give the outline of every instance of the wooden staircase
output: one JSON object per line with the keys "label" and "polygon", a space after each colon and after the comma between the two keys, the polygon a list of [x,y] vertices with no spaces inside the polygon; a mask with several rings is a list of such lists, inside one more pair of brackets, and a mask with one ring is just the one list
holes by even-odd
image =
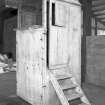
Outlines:
{"label": "wooden staircase", "polygon": [[50,72],[49,73],[51,81],[52,84],[62,105],[91,105],[87,98],[82,90],[82,89],[77,83],[75,79],[76,78],[73,78],[72,74],[65,73],[61,74],[56,74],[56,73],[54,74]]}

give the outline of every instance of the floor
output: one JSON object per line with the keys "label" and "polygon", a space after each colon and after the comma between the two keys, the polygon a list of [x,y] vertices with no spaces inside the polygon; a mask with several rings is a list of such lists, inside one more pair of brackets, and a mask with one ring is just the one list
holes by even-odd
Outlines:
{"label": "floor", "polygon": [[[31,105],[20,98],[16,96],[16,73],[14,72],[7,72],[9,73],[1,74],[0,75],[0,105]],[[105,105],[105,88],[100,87],[90,84],[84,84],[83,87],[86,94],[88,98],[92,104],[93,105]]]}
{"label": "floor", "polygon": [[16,73],[14,72],[7,72],[9,73],[0,74],[0,105],[31,105],[29,104],[20,98],[16,96]]}
{"label": "floor", "polygon": [[85,93],[92,105],[105,105],[105,88],[103,87],[96,86],[91,84],[84,84],[83,87]]}

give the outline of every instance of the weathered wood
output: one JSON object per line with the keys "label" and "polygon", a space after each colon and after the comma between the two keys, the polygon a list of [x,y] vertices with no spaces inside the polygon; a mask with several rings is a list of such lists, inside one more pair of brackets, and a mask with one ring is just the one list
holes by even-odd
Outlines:
{"label": "weathered wood", "polygon": [[76,90],[67,90],[69,91],[64,91],[64,93],[68,101],[71,101],[79,98],[83,96],[83,95],[76,92],[74,91]]}
{"label": "weathered wood", "polygon": [[69,79],[59,80],[58,82],[62,89],[64,92],[64,90],[73,89],[77,87],[77,85],[72,82],[70,77]]}
{"label": "weathered wood", "polygon": [[[59,26],[64,27],[66,24],[66,20],[64,16],[63,18],[62,14],[63,15],[65,16],[66,14],[66,8],[64,4],[64,2],[56,2],[55,5],[55,24],[53,24]],[[52,12],[54,12],[53,9]],[[53,18],[53,17],[52,16],[52,18]],[[65,32],[65,34],[66,34],[66,33]]]}
{"label": "weathered wood", "polygon": [[81,105],[87,105],[89,104],[81,103],[83,104],[78,104]]}
{"label": "weathered wood", "polygon": [[[77,81],[78,81],[79,85],[81,82],[81,66],[80,68],[81,62],[81,55],[80,51],[81,49],[80,45],[81,47],[81,8],[79,6],[71,4],[70,6],[70,4],[66,2],[66,4],[64,1],[64,4],[68,5],[67,8],[68,11],[67,14],[68,19],[67,24],[68,29],[67,33],[68,32],[67,36],[68,42],[68,57],[69,55],[68,61],[66,66],[65,68],[65,64],[63,65],[59,65],[58,67],[58,63],[55,68],[54,64],[52,68],[50,65],[50,71],[52,71],[53,72],[57,70],[58,71],[62,74],[60,71],[69,72],[71,72],[72,71],[74,76],[75,76]],[[54,35],[56,39],[56,35],[55,34],[58,29],[60,30],[64,28],[65,30],[65,27],[61,27],[54,25],[56,26],[52,26],[52,13],[51,9],[52,11],[51,5],[52,7],[52,3],[56,3],[54,1],[50,0],[49,6],[50,11],[49,18],[49,28],[48,26],[49,31],[54,32],[50,30],[54,30],[55,33],[54,33],[53,32],[51,37],[51,33],[47,36],[49,36],[48,41],[49,43],[46,44],[53,44],[50,46],[53,46],[54,48],[55,41],[49,42],[49,38],[53,37],[54,39]],[[52,87],[49,91],[49,89],[51,85],[47,85],[46,88],[46,92],[47,90],[46,94],[47,98],[46,96],[46,105],[52,104],[51,103],[52,101],[51,100],[58,100],[55,98],[58,98],[54,95],[55,93],[54,94]],[[59,104],[61,103],[57,102],[54,101],[53,104]],[[59,36],[59,38],[61,34],[63,36],[61,32]],[[50,54],[47,51],[48,55]],[[54,57],[52,56],[47,56],[50,57]],[[78,14],[78,17],[77,18],[77,13]],[[49,49],[48,49],[49,51],[51,50]],[[68,68],[67,70],[65,69]],[[53,96],[52,94],[53,91]],[[74,11],[75,9],[75,13]],[[79,15],[78,13],[80,13]],[[58,32],[60,32],[59,30]],[[65,35],[64,37],[66,37]],[[52,47],[51,48],[52,51]],[[49,68],[48,69],[49,71]],[[53,68],[53,71],[52,70]],[[54,97],[51,97],[52,96]]]}
{"label": "weathered wood", "polygon": [[[68,7],[66,3],[63,3],[59,1],[60,2],[56,1],[58,2],[51,2],[51,8],[52,6],[51,10],[50,11],[52,15],[53,14],[55,14],[55,18],[53,17],[52,16],[51,14],[51,16],[52,19],[50,21],[50,25],[49,36],[50,34],[49,39],[50,37],[49,42],[49,66],[50,70],[52,67],[54,70],[54,66],[55,68],[57,67],[58,69],[58,65],[60,67],[64,65],[65,66],[67,66],[68,60],[68,47],[67,43],[68,45],[68,39],[67,41],[68,36],[67,29],[68,29],[67,24],[68,14],[67,12],[67,16],[64,18],[62,18],[62,14],[63,16],[64,14],[67,10]],[[52,9],[53,9],[52,5],[53,6],[52,4],[55,4],[55,11],[57,12],[54,12]],[[52,23],[54,19],[55,19],[55,23],[56,24],[52,24]],[[63,10],[64,12],[61,11]],[[60,6],[60,10],[59,8]],[[52,13],[53,11],[54,13]],[[61,16],[58,16],[59,15]],[[63,27],[60,27],[61,26]]]}
{"label": "weathered wood", "polygon": [[59,80],[67,79],[72,77],[71,74],[59,74],[61,75],[56,75],[56,79]]}
{"label": "weathered wood", "polygon": [[36,104],[41,105],[42,101],[41,96],[42,98],[42,67],[40,70],[40,67],[42,63],[41,46],[41,42],[42,44],[41,40],[43,36],[43,29],[33,29],[35,30],[30,29],[30,30],[19,31],[18,29],[17,34],[17,54],[18,52],[17,59],[18,70],[17,73],[17,93],[18,95],[32,104],[38,103]]}
{"label": "weathered wood", "polygon": [[[18,95],[30,103],[34,105],[61,105],[61,103],[58,97],[54,88],[51,83],[49,74],[48,73],[49,69],[53,74],[56,70],[58,71],[62,71],[59,73],[65,72],[69,73],[72,71],[78,82],[79,83],[81,83],[81,59],[81,52],[80,54],[81,48],[81,8],[79,4],[78,0],[67,0],[63,1],[51,0],[43,0],[43,2],[36,0],[38,1],[38,5],[37,6],[37,1],[35,5],[36,9],[42,9],[42,11],[40,11],[42,19],[42,24],[37,27],[36,26],[30,26],[27,28],[20,27],[22,26],[21,14],[22,16],[22,10],[24,10],[24,6],[20,6],[19,8],[18,25],[19,30],[17,30],[17,70],[18,68],[17,75],[17,91]],[[56,19],[55,25],[52,25],[52,3],[57,3],[56,7],[57,11],[55,11]],[[46,8],[47,6],[47,2],[49,2],[49,10],[48,12]],[[60,4],[61,4],[60,8],[64,9],[65,12],[63,12],[58,8]],[[57,15],[57,13],[58,13],[64,17],[66,18],[62,18]],[[28,11],[25,7],[25,11],[28,12]]]}
{"label": "weathered wood", "polygon": [[68,101],[63,92],[62,89],[53,75],[54,74],[49,73],[51,82],[53,84],[53,88],[54,87],[57,94],[60,100],[62,105],[69,105]]}
{"label": "weathered wood", "polygon": [[49,51],[49,68],[51,68],[55,66],[55,69],[57,65],[58,66],[60,67],[64,65],[65,66],[67,66],[68,62],[68,52],[67,54],[68,50],[67,46],[68,48],[67,43],[68,43],[67,38],[67,29],[55,26],[56,27],[52,26],[51,29],[50,33],[50,37],[49,42],[50,40],[49,45],[50,43],[49,48],[50,46]]}

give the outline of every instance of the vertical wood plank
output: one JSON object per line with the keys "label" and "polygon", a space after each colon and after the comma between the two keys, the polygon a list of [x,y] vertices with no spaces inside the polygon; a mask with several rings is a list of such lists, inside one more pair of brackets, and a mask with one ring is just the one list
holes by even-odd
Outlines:
{"label": "vertical wood plank", "polygon": [[17,64],[18,62],[17,80],[17,92],[19,96],[26,100],[30,103],[34,105],[35,104],[41,105],[42,103],[42,67],[41,69],[42,63],[41,65],[42,61],[41,46],[41,38],[43,37],[42,33],[44,32],[42,28],[41,29],[31,30],[33,29],[21,31],[18,30],[17,35],[18,51],[17,50],[18,55],[18,59]]}

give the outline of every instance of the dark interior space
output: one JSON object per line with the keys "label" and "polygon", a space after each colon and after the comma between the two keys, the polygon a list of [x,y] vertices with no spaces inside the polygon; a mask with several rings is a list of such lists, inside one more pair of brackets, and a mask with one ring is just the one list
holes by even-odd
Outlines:
{"label": "dark interior space", "polygon": [[8,53],[12,53],[14,61],[15,59],[16,61],[16,31],[15,30],[17,26],[17,9],[7,8],[5,8],[1,13],[2,16],[1,17],[0,23],[1,22],[0,26],[1,24],[0,29],[0,34],[1,32],[0,37],[0,53],[4,53],[2,54]]}

